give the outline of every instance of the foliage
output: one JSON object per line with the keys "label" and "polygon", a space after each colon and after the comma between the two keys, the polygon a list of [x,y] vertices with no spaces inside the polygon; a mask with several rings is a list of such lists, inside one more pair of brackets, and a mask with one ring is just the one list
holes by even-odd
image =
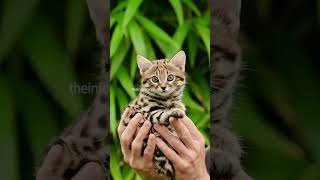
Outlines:
{"label": "foliage", "polygon": [[110,126],[113,138],[113,144],[111,144],[111,174],[115,180],[126,179],[139,178],[123,161],[117,133],[116,129],[118,125],[121,113],[128,104],[137,94],[134,87],[140,86],[140,75],[137,69],[136,58],[138,54],[145,56],[149,59],[170,58],[182,48],[187,54],[187,83],[182,101],[187,105],[187,114],[194,122],[203,134],[208,145],[209,140],[210,124],[209,72],[210,24],[209,1],[176,0],[164,1],[131,0],[129,1],[116,1],[113,5],[111,12],[110,22],[111,32],[110,52],[111,62],[110,77],[111,81],[110,98]]}

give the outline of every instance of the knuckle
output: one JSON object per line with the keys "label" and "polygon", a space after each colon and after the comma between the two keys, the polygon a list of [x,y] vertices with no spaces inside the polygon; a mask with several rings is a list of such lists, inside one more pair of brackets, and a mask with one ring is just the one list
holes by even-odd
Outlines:
{"label": "knuckle", "polygon": [[190,171],[191,167],[191,164],[189,163],[185,163],[181,166],[180,171],[184,173],[185,173],[189,171]]}
{"label": "knuckle", "polygon": [[129,144],[129,140],[128,136],[127,136],[123,134],[122,134],[120,139],[122,139],[120,140],[124,143],[122,144],[128,145]]}
{"label": "knuckle", "polygon": [[135,150],[139,149],[139,143],[138,145],[137,141],[133,141],[131,145],[132,150]]}

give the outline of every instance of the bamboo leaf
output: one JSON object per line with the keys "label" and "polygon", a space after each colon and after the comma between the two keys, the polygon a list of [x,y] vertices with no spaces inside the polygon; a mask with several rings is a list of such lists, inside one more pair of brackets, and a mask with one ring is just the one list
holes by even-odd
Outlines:
{"label": "bamboo leaf", "polygon": [[120,65],[119,70],[117,74],[117,79],[125,90],[130,97],[131,99],[135,98],[135,89],[133,84],[131,80],[127,70],[126,70],[124,66],[121,66]]}
{"label": "bamboo leaf", "polygon": [[138,25],[133,19],[128,25],[129,33],[131,40],[133,44],[135,50],[137,54],[144,56],[148,55],[147,54],[145,42],[144,37],[144,35],[141,29]]}
{"label": "bamboo leaf", "polygon": [[198,50],[198,45],[197,47],[198,41],[198,40],[196,36],[192,33],[190,33],[187,39],[188,51],[188,57],[191,67],[194,67],[195,65],[196,57]]}
{"label": "bamboo leaf", "polygon": [[119,87],[114,88],[116,89],[117,95],[117,102],[119,106],[120,111],[123,112],[125,108],[129,103],[128,97],[127,96],[123,90]]}
{"label": "bamboo leaf", "polygon": [[123,27],[126,27],[129,23],[133,17],[136,13],[139,7],[143,1],[144,0],[129,0],[131,1],[127,1],[127,3],[124,19],[123,23]]}
{"label": "bamboo leaf", "polygon": [[130,76],[132,80],[133,80],[136,75],[137,69],[137,53],[136,55],[135,51],[132,51],[131,59],[130,70]]}
{"label": "bamboo leaf", "polygon": [[183,95],[183,101],[186,106],[197,110],[203,112],[204,112],[204,108],[192,99],[189,92],[185,90],[184,94]]}
{"label": "bamboo leaf", "polygon": [[115,139],[116,140],[118,136],[117,135],[117,121],[116,117],[117,119],[116,112],[116,100],[115,93],[116,87],[114,83],[112,83],[110,87],[110,130],[113,137],[113,139]]}
{"label": "bamboo leaf", "polygon": [[159,27],[153,22],[144,17],[144,16],[137,14],[137,19],[139,22],[150,35],[150,37],[156,40],[158,40],[168,44],[170,44],[176,48],[174,49],[179,49],[179,47],[177,43],[163,30]]}
{"label": "bamboo leaf", "polygon": [[122,180],[122,174],[120,169],[119,162],[116,155],[116,151],[113,146],[110,146],[110,167],[111,175],[112,175],[114,180]]}
{"label": "bamboo leaf", "polygon": [[110,80],[113,80],[114,76],[117,72],[122,63],[123,62],[126,55],[129,50],[130,46],[129,41],[125,38],[124,38],[121,43],[121,47],[123,48],[119,48],[112,59],[111,59],[110,76]]}
{"label": "bamboo leaf", "polygon": [[110,44],[110,59],[112,58],[118,49],[122,40],[124,36],[124,33],[121,25],[119,23],[115,28],[114,32],[112,34]]}
{"label": "bamboo leaf", "polygon": [[186,4],[190,10],[191,9],[197,16],[200,16],[201,14],[200,10],[198,8],[193,2],[192,0],[182,0],[182,2]]}
{"label": "bamboo leaf", "polygon": [[184,22],[184,18],[182,6],[180,0],[169,0],[169,1],[171,4],[177,16],[178,22],[180,27]]}
{"label": "bamboo leaf", "polygon": [[[209,58],[210,56],[210,29],[207,27],[203,26],[198,23],[196,23],[196,27],[197,31],[203,42],[207,51]],[[207,59],[210,61],[210,58]]]}
{"label": "bamboo leaf", "polygon": [[191,26],[190,22],[187,22],[185,23],[177,28],[177,29],[173,36],[173,40],[178,44],[179,48],[181,48],[183,43],[185,40],[188,34],[191,27]]}
{"label": "bamboo leaf", "polygon": [[150,38],[146,35],[144,36],[146,48],[147,53],[147,57],[150,59],[156,59],[155,51],[152,44],[151,45],[151,41]]}
{"label": "bamboo leaf", "polygon": [[121,11],[126,7],[127,3],[126,1],[121,1],[123,2],[119,2],[119,4],[115,7],[113,8],[111,12],[111,16],[114,16],[114,14],[120,12]]}

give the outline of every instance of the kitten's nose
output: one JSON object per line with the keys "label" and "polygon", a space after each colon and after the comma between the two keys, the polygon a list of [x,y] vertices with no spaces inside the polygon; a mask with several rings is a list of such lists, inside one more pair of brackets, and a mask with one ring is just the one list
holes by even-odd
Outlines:
{"label": "kitten's nose", "polygon": [[162,90],[165,91],[166,87],[161,87]]}

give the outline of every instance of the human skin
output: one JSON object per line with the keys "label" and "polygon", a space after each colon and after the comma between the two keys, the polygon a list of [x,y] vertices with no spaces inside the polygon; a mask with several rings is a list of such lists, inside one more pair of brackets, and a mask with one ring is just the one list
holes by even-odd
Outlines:
{"label": "human skin", "polygon": [[[160,125],[153,125],[156,130],[176,151],[173,150],[159,138],[157,138],[152,134],[149,135],[147,146],[142,155],[141,154],[143,144],[143,140],[148,134],[152,124],[147,120],[139,130],[138,123],[144,117],[140,114],[136,114],[130,121],[127,127],[124,126],[122,122],[123,116],[118,128],[118,132],[120,139],[121,149],[124,156],[124,160],[135,170],[136,170],[143,179],[164,179],[154,171],[152,160],[154,150],[156,145],[173,164],[175,171],[176,179],[188,179],[192,180],[194,179],[201,180],[210,179],[205,166],[205,149],[203,137],[191,120],[187,117],[182,119],[171,118],[170,122],[173,127],[176,130],[178,137],[171,134],[168,129]],[[131,150],[129,147],[131,144]]]}

